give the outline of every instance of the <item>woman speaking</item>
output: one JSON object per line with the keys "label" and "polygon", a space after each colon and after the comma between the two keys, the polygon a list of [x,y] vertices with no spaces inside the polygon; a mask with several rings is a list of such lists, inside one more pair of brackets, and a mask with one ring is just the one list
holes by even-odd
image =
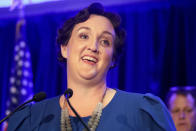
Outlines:
{"label": "woman speaking", "polygon": [[[75,16],[66,21],[62,27],[58,30],[57,42],[59,49],[58,59],[67,64],[67,88],[72,89],[73,95],[69,100],[72,106],[73,106],[89,129],[88,130],[95,131],[176,131],[172,120],[165,106],[159,98],[150,94],[143,94],[129,93],[108,87],[106,81],[107,74],[109,69],[115,66],[121,53],[125,37],[125,32],[120,27],[120,16],[110,12],[105,12],[101,4],[95,3],[82,10]],[[14,114],[9,121],[8,131],[13,131],[17,130],[22,131],[80,131],[87,130],[83,125],[78,117],[74,113],[64,95],[54,97],[32,105],[29,105]]]}

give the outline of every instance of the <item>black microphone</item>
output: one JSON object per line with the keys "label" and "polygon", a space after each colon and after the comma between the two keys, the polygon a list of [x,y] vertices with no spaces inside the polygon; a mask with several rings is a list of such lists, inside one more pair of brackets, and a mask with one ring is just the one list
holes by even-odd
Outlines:
{"label": "black microphone", "polygon": [[35,94],[32,99],[29,100],[24,103],[16,108],[15,110],[1,120],[0,123],[1,124],[6,120],[17,111],[22,108],[22,107],[28,103],[29,103],[33,101],[38,102],[46,98],[46,93],[45,92],[41,92],[36,94]]}
{"label": "black microphone", "polygon": [[69,88],[64,92],[64,96],[67,98],[71,98],[73,94],[73,90]]}
{"label": "black microphone", "polygon": [[44,92],[40,92],[36,94],[35,94],[32,99],[32,101],[38,102],[45,99],[46,97],[46,93]]}
{"label": "black microphone", "polygon": [[69,88],[64,92],[64,95],[67,101],[69,106],[70,106],[71,109],[79,120],[80,120],[83,125],[87,130],[88,131],[90,131],[89,127],[87,126],[80,116],[76,111],[71,104],[69,100],[69,98],[71,98],[73,94],[73,90]]}

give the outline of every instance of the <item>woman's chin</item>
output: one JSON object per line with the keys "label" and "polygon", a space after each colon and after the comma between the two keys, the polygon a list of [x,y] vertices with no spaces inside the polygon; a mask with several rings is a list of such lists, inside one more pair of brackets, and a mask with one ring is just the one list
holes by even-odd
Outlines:
{"label": "woman's chin", "polygon": [[87,72],[89,73],[86,72],[85,74],[83,73],[84,74],[80,74],[80,77],[85,80],[92,80],[96,78],[97,73],[91,73]]}

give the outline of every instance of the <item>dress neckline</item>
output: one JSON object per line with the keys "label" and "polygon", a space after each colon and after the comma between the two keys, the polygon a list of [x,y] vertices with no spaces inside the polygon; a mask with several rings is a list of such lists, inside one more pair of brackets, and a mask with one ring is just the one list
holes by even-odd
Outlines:
{"label": "dress neckline", "polygon": [[[116,100],[119,95],[119,89],[113,89],[116,91],[113,97],[109,103],[104,107],[102,111],[104,112],[104,110],[106,110],[115,102],[115,98]],[[58,107],[60,111],[61,109],[59,102],[61,95],[60,95],[58,99]],[[92,116],[90,115],[91,116],[80,117],[83,119],[88,119]],[[77,119],[77,117],[75,116],[70,116],[71,119]]]}

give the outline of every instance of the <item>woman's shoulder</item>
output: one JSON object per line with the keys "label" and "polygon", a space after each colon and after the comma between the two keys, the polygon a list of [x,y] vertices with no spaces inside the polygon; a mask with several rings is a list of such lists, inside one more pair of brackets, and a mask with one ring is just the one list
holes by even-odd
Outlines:
{"label": "woman's shoulder", "polygon": [[[122,105],[123,102],[123,104],[127,110],[128,113],[130,110],[135,112],[135,115],[137,115],[137,118],[142,120],[144,122],[141,122],[143,126],[156,125],[158,125],[158,127],[164,130],[173,131],[175,131],[175,129],[172,118],[171,118],[170,114],[167,109],[167,108],[163,102],[159,97],[154,95],[150,93],[143,94],[137,93],[132,93],[119,90],[117,90],[117,94]],[[153,123],[155,124],[152,124]]]}
{"label": "woman's shoulder", "polygon": [[25,106],[21,109],[16,112],[9,118],[8,123],[8,131],[14,130],[16,129],[25,130],[29,128],[33,125],[31,124],[35,124],[41,120],[43,116],[43,113],[52,112],[49,110],[53,109],[54,111],[55,104],[58,104],[59,96],[51,98],[32,104],[32,103]]}
{"label": "woman's shoulder", "polygon": [[116,94],[115,94],[118,99],[119,100],[123,102],[134,104],[134,103],[138,105],[139,105],[140,102],[144,102],[141,100],[144,98],[145,94],[130,92],[125,91],[117,89],[116,90]]}
{"label": "woman's shoulder", "polygon": [[[113,106],[117,106],[118,108],[123,109],[127,112],[129,112],[131,111],[136,113],[140,111],[145,109],[145,110],[149,108],[161,107],[165,108],[164,104],[163,103],[160,98],[154,95],[149,93],[145,94],[129,92],[123,91],[118,89],[114,89],[116,90],[116,93],[112,101],[111,100],[111,105]],[[150,112],[156,111],[151,109]]]}
{"label": "woman's shoulder", "polygon": [[53,107],[56,103],[58,105],[60,97],[61,96],[57,96],[55,97],[49,98],[39,102],[35,103],[31,105],[31,110],[35,110],[33,109],[38,110],[43,109],[47,107]]}
{"label": "woman's shoulder", "polygon": [[143,94],[139,93],[128,92],[117,89],[116,90],[116,94],[119,98],[121,100],[125,100],[127,101],[123,101],[128,103],[132,102],[137,103],[138,106],[142,107],[147,104],[148,105],[161,105],[165,107],[164,103],[162,101],[159,97],[154,95],[150,93]]}

